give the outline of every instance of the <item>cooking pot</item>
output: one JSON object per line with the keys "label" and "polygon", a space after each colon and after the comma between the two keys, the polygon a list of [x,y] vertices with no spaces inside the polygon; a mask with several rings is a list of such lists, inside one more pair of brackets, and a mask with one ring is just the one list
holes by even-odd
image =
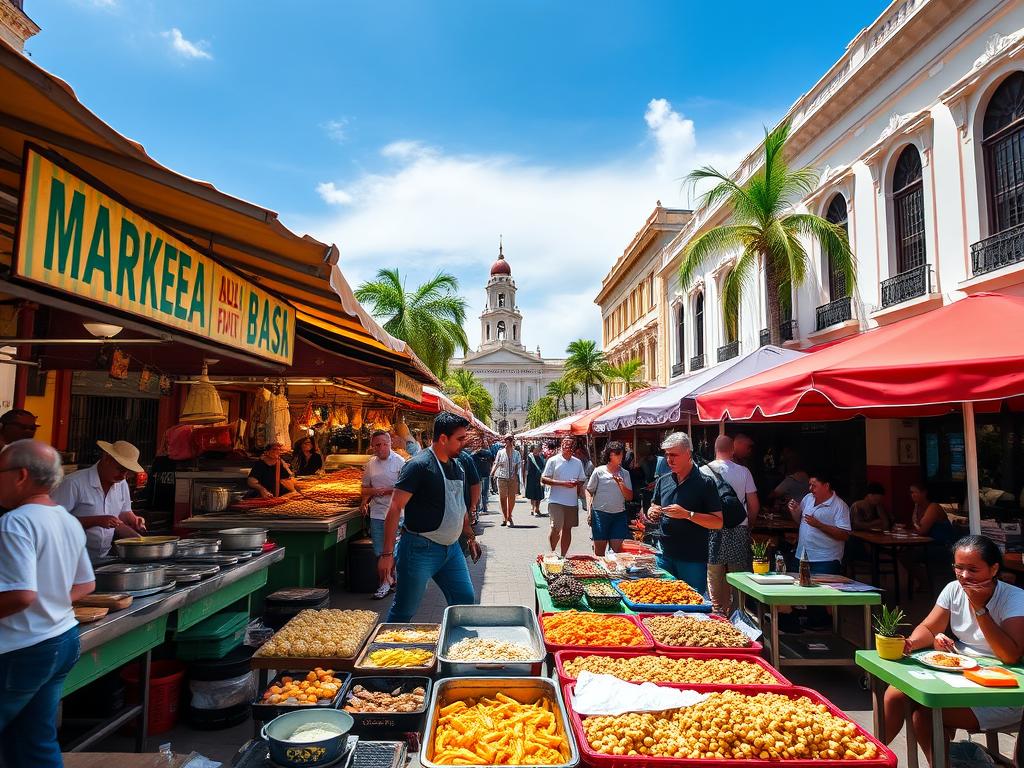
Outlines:
{"label": "cooking pot", "polygon": [[220,530],[216,534],[221,541],[221,549],[229,551],[252,550],[261,549],[267,539],[268,529],[262,528],[255,528],[243,527]]}
{"label": "cooking pot", "polygon": [[172,558],[176,554],[179,537],[173,536],[144,536],[140,537],[122,539],[114,542],[114,547],[119,557],[128,562],[147,562]]}
{"label": "cooking pot", "polygon": [[158,564],[141,564],[137,565],[119,564],[113,564],[95,568],[96,592],[134,592],[163,586],[166,582],[166,565]]}
{"label": "cooking pot", "polygon": [[219,539],[211,538],[189,538],[178,541],[177,557],[182,558],[190,556],[216,554],[219,550],[221,543]]}
{"label": "cooking pot", "polygon": [[[270,758],[275,764],[292,768],[311,768],[328,765],[340,760],[346,749],[349,733],[354,723],[352,716],[343,710],[312,708],[311,709],[287,713],[276,718],[263,727],[261,734],[268,742]],[[341,732],[334,736],[319,741],[305,742],[287,741],[303,726],[311,726],[321,724]]]}
{"label": "cooking pot", "polygon": [[198,507],[200,511],[210,513],[220,512],[228,508],[231,503],[232,488],[213,486],[202,486],[199,491]]}

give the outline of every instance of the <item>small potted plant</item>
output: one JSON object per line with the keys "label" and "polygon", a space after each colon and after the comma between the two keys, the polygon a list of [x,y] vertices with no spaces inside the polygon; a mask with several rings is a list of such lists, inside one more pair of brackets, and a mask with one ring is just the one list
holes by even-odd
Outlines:
{"label": "small potted plant", "polygon": [[758,574],[767,574],[770,570],[770,564],[768,555],[769,543],[767,540],[755,540],[751,542],[751,547],[753,558],[753,573]]}
{"label": "small potted plant", "polygon": [[905,637],[899,633],[899,627],[906,625],[904,612],[897,607],[891,609],[887,606],[883,605],[880,613],[874,617],[874,622],[876,645],[876,649],[880,657],[887,660],[898,660],[902,658],[904,653]]}

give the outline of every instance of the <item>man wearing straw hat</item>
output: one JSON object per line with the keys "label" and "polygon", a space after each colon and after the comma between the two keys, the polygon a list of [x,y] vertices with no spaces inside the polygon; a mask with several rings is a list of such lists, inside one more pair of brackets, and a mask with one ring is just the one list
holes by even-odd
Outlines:
{"label": "man wearing straw hat", "polygon": [[138,536],[146,530],[145,520],[132,512],[131,492],[126,478],[130,472],[138,473],[145,472],[138,462],[140,451],[128,441],[109,442],[97,440],[97,445],[104,453],[95,465],[68,475],[52,494],[53,500],[78,518],[86,532],[88,554],[93,560],[107,555],[114,539]]}

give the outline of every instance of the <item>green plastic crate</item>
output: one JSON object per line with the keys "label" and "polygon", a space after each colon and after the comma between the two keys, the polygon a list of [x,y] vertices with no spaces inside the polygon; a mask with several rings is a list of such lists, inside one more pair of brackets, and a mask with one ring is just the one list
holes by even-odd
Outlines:
{"label": "green plastic crate", "polygon": [[249,616],[247,612],[222,612],[202,621],[187,630],[174,633],[177,644],[177,657],[182,660],[219,659],[241,644],[244,638]]}

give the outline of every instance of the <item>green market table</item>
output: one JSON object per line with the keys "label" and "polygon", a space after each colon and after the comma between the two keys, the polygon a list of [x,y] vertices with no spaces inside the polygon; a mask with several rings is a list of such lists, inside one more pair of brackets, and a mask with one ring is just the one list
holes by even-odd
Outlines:
{"label": "green market table", "polygon": [[[881,595],[877,592],[846,592],[823,585],[801,588],[798,584],[784,585],[765,585],[752,581],[749,572],[727,573],[728,583],[757,602],[757,624],[764,633],[765,608],[770,612],[770,634],[766,639],[772,664],[777,668],[784,666],[799,666],[830,665],[855,666],[854,653],[857,649],[853,644],[838,635],[838,607],[859,606],[863,608],[864,633],[864,648],[872,647],[871,606],[881,604]],[[828,606],[833,608],[833,632],[825,635],[802,633],[799,641],[787,638],[789,655],[783,656],[778,627],[779,606],[793,606],[798,605]],[[816,655],[818,650],[809,646],[822,643],[841,652],[836,655],[825,657]]]}
{"label": "green market table", "polygon": [[[870,674],[872,682],[874,723],[875,735],[884,742],[889,735],[885,733],[883,710],[884,684],[892,685],[918,704],[930,708],[932,712],[932,768],[944,768],[946,761],[946,742],[942,719],[942,709],[990,706],[1024,706],[1024,689],[975,686],[968,688],[955,687],[939,677],[920,679],[909,674],[918,670],[935,672],[907,658],[896,661],[882,660],[875,651],[863,650],[855,653],[856,663]],[[906,732],[908,765],[913,768],[918,766],[917,743],[910,719],[910,711],[908,707],[905,726]],[[1004,666],[1018,676],[1018,683],[1024,681],[1024,665],[1001,665],[995,659],[978,659],[981,666]]]}

